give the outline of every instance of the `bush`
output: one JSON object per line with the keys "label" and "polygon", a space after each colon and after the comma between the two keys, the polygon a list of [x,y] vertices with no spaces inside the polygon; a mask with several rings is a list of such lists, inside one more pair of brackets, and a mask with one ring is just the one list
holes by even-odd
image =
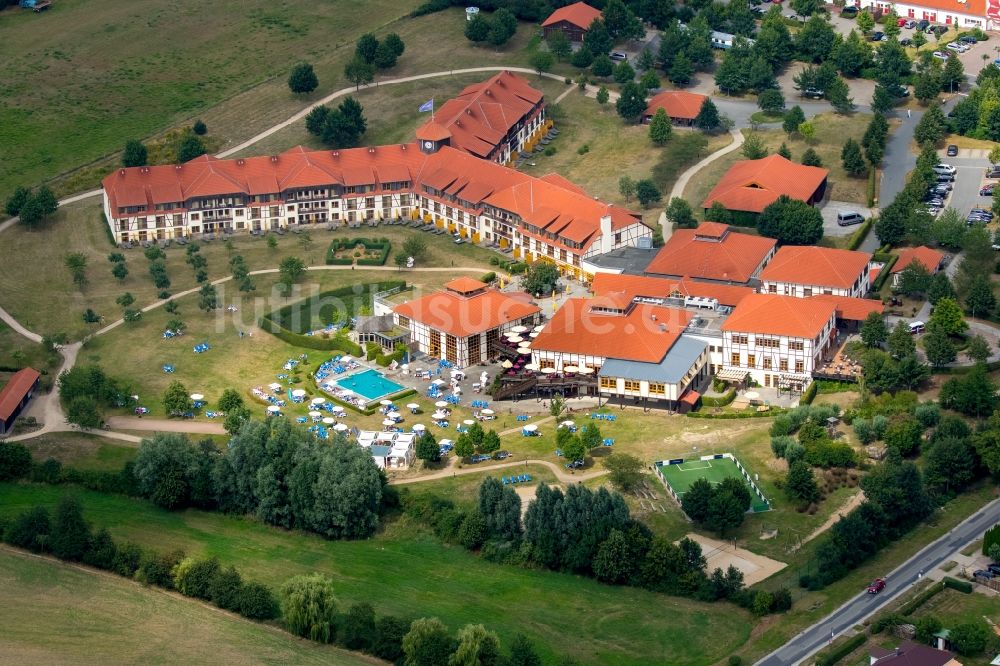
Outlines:
{"label": "bush", "polygon": [[480,281],[489,284],[495,281],[496,277],[495,272],[491,272],[485,273],[482,277],[481,275]]}
{"label": "bush", "polygon": [[51,521],[48,511],[43,507],[35,507],[17,516],[4,532],[4,539],[9,544],[37,552],[47,551],[51,527]]}
{"label": "bush", "polygon": [[833,648],[828,652],[819,656],[816,660],[816,666],[832,666],[862,645],[867,641],[867,633],[861,632],[851,637],[839,645]]}
{"label": "bush", "polygon": [[173,569],[185,558],[183,552],[179,550],[164,554],[160,554],[150,551],[144,552],[140,560],[135,576],[136,580],[145,584],[158,586],[167,589],[174,589]]}
{"label": "bush", "polygon": [[236,609],[242,616],[255,620],[269,620],[279,617],[280,609],[277,601],[269,588],[259,583],[251,582],[246,582],[239,589],[237,594]]}
{"label": "bush", "polygon": [[209,583],[209,596],[215,605],[225,610],[238,611],[240,599],[240,592],[243,584],[241,576],[233,566],[226,569],[219,569]]}
{"label": "bush", "polygon": [[732,388],[726,393],[718,397],[702,397],[701,400],[703,407],[719,407],[728,405],[736,398],[736,389]]}
{"label": "bush", "polygon": [[215,578],[220,574],[220,565],[218,560],[214,558],[198,560],[191,558],[185,558],[174,568],[174,585],[176,589],[186,596],[209,600],[211,599],[211,588]]}
{"label": "bush", "polygon": [[551,146],[546,147],[543,154],[546,156],[552,156],[552,155],[556,154],[557,150],[555,146]]}
{"label": "bush", "polygon": [[807,389],[800,400],[800,404],[811,404],[815,398],[817,394],[818,390],[818,385],[813,381]]}
{"label": "bush", "polygon": [[25,477],[31,469],[31,457],[30,452],[24,445],[14,442],[6,442],[0,441],[0,481],[7,481],[19,479]]}
{"label": "bush", "polygon": [[943,577],[943,586],[965,594],[971,594],[973,590],[973,586],[970,582],[957,579],[950,577]]}
{"label": "bush", "polygon": [[120,543],[116,547],[111,570],[115,573],[121,576],[130,578],[134,576],[138,569],[143,555],[143,549],[137,544],[128,541]]}
{"label": "bush", "polygon": [[925,603],[934,596],[945,589],[945,585],[939,585],[935,584],[930,587],[919,594],[913,599],[907,602],[899,608],[899,613],[903,616],[910,616]]}
{"label": "bush", "polygon": [[[391,245],[387,239],[379,239],[357,238],[352,239],[336,238],[331,242],[327,252],[326,261],[327,265],[343,265],[352,263],[352,259],[338,259],[334,257],[335,252],[354,248],[358,245],[362,245],[367,251],[379,251],[378,257],[368,259],[358,259],[357,265],[384,265],[389,254]],[[355,258],[362,255],[358,252],[354,252]]]}

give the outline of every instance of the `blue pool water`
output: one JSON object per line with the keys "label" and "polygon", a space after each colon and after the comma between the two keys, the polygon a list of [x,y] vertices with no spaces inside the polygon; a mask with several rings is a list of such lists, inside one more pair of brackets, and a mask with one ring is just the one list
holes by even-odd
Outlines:
{"label": "blue pool water", "polygon": [[361,372],[337,380],[337,385],[350,390],[370,401],[379,400],[386,396],[402,390],[404,386],[387,379],[377,371],[370,368]]}

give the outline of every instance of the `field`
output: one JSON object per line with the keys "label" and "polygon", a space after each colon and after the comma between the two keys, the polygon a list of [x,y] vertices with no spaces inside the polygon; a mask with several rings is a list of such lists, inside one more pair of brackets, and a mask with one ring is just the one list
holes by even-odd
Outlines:
{"label": "field", "polygon": [[[29,231],[18,225],[4,232],[5,245],[18,251],[8,253],[0,266],[0,304],[25,327],[40,334],[65,333],[72,339],[79,339],[95,330],[96,326],[85,324],[80,317],[88,306],[104,316],[107,324],[119,318],[121,310],[114,301],[122,292],[131,292],[139,308],[156,301],[157,292],[148,273],[148,262],[139,249],[124,250],[130,275],[121,283],[111,277],[111,266],[106,257],[114,248],[109,242],[99,202],[92,200],[63,207],[38,231]],[[375,227],[331,232],[321,228],[307,235],[288,234],[278,238],[278,246],[272,250],[259,237],[241,236],[233,238],[232,251],[220,242],[202,244],[201,253],[208,262],[207,270],[210,281],[230,276],[229,260],[232,255],[242,255],[251,271],[276,268],[282,258],[292,255],[302,258],[307,266],[322,265],[330,240],[335,237],[375,236],[388,238],[392,245],[389,253],[394,253],[408,237],[419,234],[427,240],[427,257],[420,266],[482,267],[482,272],[489,270],[488,260],[496,253],[470,244],[456,246],[450,240],[401,227]],[[185,250],[178,245],[166,249],[167,272],[171,280],[170,293],[196,288],[194,272],[185,262]],[[81,251],[87,258],[89,284],[81,291],[72,285],[69,273],[63,266],[65,254]],[[268,294],[265,286],[273,283],[274,276],[255,277],[259,294]],[[391,270],[379,273],[384,277],[395,279],[395,273]],[[386,266],[393,268],[390,258]]]}
{"label": "field", "polygon": [[136,445],[77,432],[48,433],[22,442],[30,451],[34,462],[41,463],[49,459],[55,459],[63,465],[86,471],[104,471],[117,472],[128,462],[134,459],[138,449]]}
{"label": "field", "polygon": [[[711,460],[687,460],[681,463],[659,466],[658,470],[681,499],[693,483],[699,479],[706,479],[713,485],[717,485],[726,478],[735,478],[743,481],[743,477],[733,460],[726,458]],[[758,496],[754,494],[751,508],[754,512],[765,511],[769,509],[768,503],[759,500]]]}
{"label": "field", "polygon": [[[868,124],[869,116],[864,114],[845,116],[825,112],[811,119],[816,128],[816,137],[811,145],[796,134],[792,139],[780,128],[760,129],[757,133],[770,154],[774,154],[784,141],[792,154],[792,161],[799,162],[803,153],[809,146],[820,155],[823,167],[830,170],[827,191],[827,199],[865,204],[867,200],[865,178],[850,178],[843,170],[840,154],[844,143],[849,137],[859,141]],[[700,204],[726,171],[737,161],[745,159],[741,150],[736,150],[714,161],[691,178],[684,192],[684,196],[698,211]],[[744,130],[744,136],[751,130]]]}
{"label": "field", "polygon": [[[473,47],[463,36],[464,13],[460,8],[415,19],[404,18],[419,2],[382,0],[360,3],[341,0],[323,3],[289,0],[279,6],[256,0],[240,5],[239,11],[226,11],[189,0],[179,0],[168,8],[152,0],[123,4],[107,0],[64,0],[42,15],[14,9],[4,11],[0,37],[10,55],[0,79],[5,103],[0,109],[0,147],[9,158],[0,167],[0,200],[18,184],[34,184],[89,164],[55,183],[60,194],[93,187],[110,166],[127,138],[147,139],[202,117],[216,145],[232,145],[284,119],[325,94],[349,85],[342,68],[353,55],[354,42],[363,32],[398,32],[407,48],[396,67],[380,75],[387,78],[479,65],[525,65],[531,30],[525,25],[503,50]],[[309,96],[295,97],[286,86],[287,73],[297,61],[313,63],[321,85]],[[106,44],[115,43],[115,57],[108,58]]]}
{"label": "field", "polygon": [[203,604],[107,574],[76,567],[0,547],[0,620],[5,628],[0,637],[0,650],[5,662],[27,664],[162,663],[207,664],[232,663],[247,664],[362,664],[381,663],[351,652],[300,640],[273,628],[249,622]]}
{"label": "field", "polygon": [[[609,587],[580,577],[489,564],[456,546],[445,546],[419,529],[398,521],[372,540],[329,542],[317,537],[274,529],[246,520],[197,511],[166,512],[144,502],[78,490],[87,518],[97,526],[107,526],[113,535],[161,550],[181,548],[190,554],[217,555],[224,564],[235,566],[248,577],[275,587],[295,574],[318,571],[333,575],[340,602],[372,601],[377,611],[406,617],[437,616],[453,630],[469,621],[482,622],[499,633],[504,644],[519,630],[546,648],[546,656],[567,654],[587,662],[613,664],[712,664],[733,652],[750,637],[750,616],[736,607],[704,604],[628,588]],[[0,484],[0,516],[8,517],[33,504],[54,505],[62,489],[42,486]]]}

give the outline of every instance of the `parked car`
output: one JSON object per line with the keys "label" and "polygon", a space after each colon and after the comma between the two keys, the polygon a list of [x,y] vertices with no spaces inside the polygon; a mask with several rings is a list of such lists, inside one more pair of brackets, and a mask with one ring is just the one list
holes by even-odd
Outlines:
{"label": "parked car", "polygon": [[758,6],[750,6],[750,10],[754,15],[759,17],[763,16],[766,12],[762,7]]}
{"label": "parked car", "polygon": [[485,454],[475,454],[469,458],[470,462],[474,464],[485,461],[490,460],[490,456]]}
{"label": "parked car", "polygon": [[993,196],[995,184],[989,184],[982,187],[979,192],[980,196]]}
{"label": "parked car", "polygon": [[977,44],[978,40],[974,36],[966,35],[959,38],[959,41],[970,45]]}
{"label": "parked car", "polygon": [[576,460],[564,465],[568,469],[581,469],[584,465],[584,460]]}
{"label": "parked car", "polygon": [[978,577],[988,579],[994,578],[994,574],[987,570],[976,570],[973,574],[974,577]]}
{"label": "parked car", "polygon": [[883,590],[886,586],[886,581],[881,578],[877,578],[868,586],[867,591],[870,594],[877,594]]}
{"label": "parked car", "polygon": [[928,28],[926,32],[929,34],[935,34],[933,35],[943,34],[948,31],[948,27],[940,25],[935,25],[937,26],[932,26]]}
{"label": "parked car", "polygon": [[987,567],[987,570],[995,575],[1000,575],[1000,564],[992,563]]}
{"label": "parked car", "polygon": [[624,53],[620,52],[616,52],[612,51],[610,55],[610,59],[616,61],[621,61],[623,62],[628,60],[628,56]]}
{"label": "parked car", "polygon": [[930,207],[943,207],[944,203],[943,199],[935,195],[932,195],[925,198],[925,203]]}
{"label": "parked car", "polygon": [[949,182],[939,182],[931,186],[931,189],[934,190],[943,191],[945,194],[949,192],[953,189],[953,185]]}
{"label": "parked car", "polygon": [[874,31],[870,37],[870,41],[875,42],[882,41],[885,37],[885,33],[881,31]]}
{"label": "parked car", "polygon": [[956,168],[951,165],[943,163],[939,163],[933,167],[934,172],[938,174],[943,174],[954,175],[956,172]]}
{"label": "parked car", "polygon": [[859,11],[857,7],[851,6],[845,6],[841,11],[840,16],[846,18],[855,18],[858,14]]}
{"label": "parked car", "polygon": [[504,450],[500,450],[493,454],[493,458],[497,460],[503,460],[507,458],[511,455],[509,451]]}
{"label": "parked car", "polygon": [[986,217],[991,220],[993,219],[994,215],[992,211],[985,209],[976,207],[976,208],[971,209],[970,214]]}
{"label": "parked car", "polygon": [[949,144],[946,152],[947,156],[957,156],[958,151],[958,147],[954,144]]}
{"label": "parked car", "polygon": [[900,45],[905,47],[912,46],[913,44],[913,40],[909,38],[906,38],[899,40]]}
{"label": "parked car", "polygon": [[817,88],[811,87],[807,87],[802,93],[804,97],[819,99],[823,98],[825,91]]}
{"label": "parked car", "polygon": [[923,19],[918,22],[916,26],[917,28],[918,29],[922,31],[926,29],[930,24],[929,20]]}
{"label": "parked car", "polygon": [[963,53],[969,50],[969,47],[965,45],[958,42],[952,42],[947,44],[945,48],[956,52]]}
{"label": "parked car", "polygon": [[[936,176],[936,183],[949,183],[953,182],[955,178],[953,174],[947,174],[938,173]],[[999,173],[998,175],[994,177],[1000,177]]]}
{"label": "parked car", "polygon": [[985,178],[1000,178],[1000,165],[994,164],[986,168]]}
{"label": "parked car", "polygon": [[839,211],[837,217],[837,224],[840,226],[849,226],[862,223],[866,220],[861,214],[855,211]]}
{"label": "parked car", "polygon": [[932,55],[934,57],[942,60],[946,60],[950,57],[947,53],[940,51],[934,51]]}
{"label": "parked car", "polygon": [[911,29],[916,27],[918,22],[913,19],[907,19],[904,24],[904,27]]}

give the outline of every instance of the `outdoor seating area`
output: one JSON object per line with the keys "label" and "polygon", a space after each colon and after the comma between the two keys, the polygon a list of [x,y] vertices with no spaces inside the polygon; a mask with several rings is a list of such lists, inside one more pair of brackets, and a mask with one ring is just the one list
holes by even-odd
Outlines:
{"label": "outdoor seating area", "polygon": [[863,369],[860,362],[854,360],[844,353],[844,347],[842,346],[831,359],[823,364],[817,369],[816,374],[823,377],[839,379],[846,381],[855,381],[863,374]]}
{"label": "outdoor seating area", "polygon": [[162,336],[164,339],[168,339],[182,335],[182,331],[178,330],[166,329]]}
{"label": "outdoor seating area", "polygon": [[501,479],[503,485],[511,485],[521,483],[527,483],[532,481],[532,478],[530,474],[521,474],[508,477],[506,476],[502,476]]}
{"label": "outdoor seating area", "polygon": [[602,420],[609,421],[613,422],[617,420],[617,415],[610,413],[598,413],[590,413],[589,417],[593,420]]}
{"label": "outdoor seating area", "polygon": [[175,372],[175,366],[171,364],[164,364],[162,367],[163,372],[169,374],[171,374]]}
{"label": "outdoor seating area", "polygon": [[315,373],[315,378],[318,383],[334,375],[341,375],[361,367],[360,363],[350,356],[335,355],[335,356],[319,365]]}
{"label": "outdoor seating area", "polygon": [[210,345],[206,342],[204,342],[194,346],[193,349],[194,353],[199,354],[206,352],[210,349]]}
{"label": "outdoor seating area", "polygon": [[527,437],[535,437],[540,435],[538,430],[538,426],[534,424],[527,424],[522,429],[522,436]]}

